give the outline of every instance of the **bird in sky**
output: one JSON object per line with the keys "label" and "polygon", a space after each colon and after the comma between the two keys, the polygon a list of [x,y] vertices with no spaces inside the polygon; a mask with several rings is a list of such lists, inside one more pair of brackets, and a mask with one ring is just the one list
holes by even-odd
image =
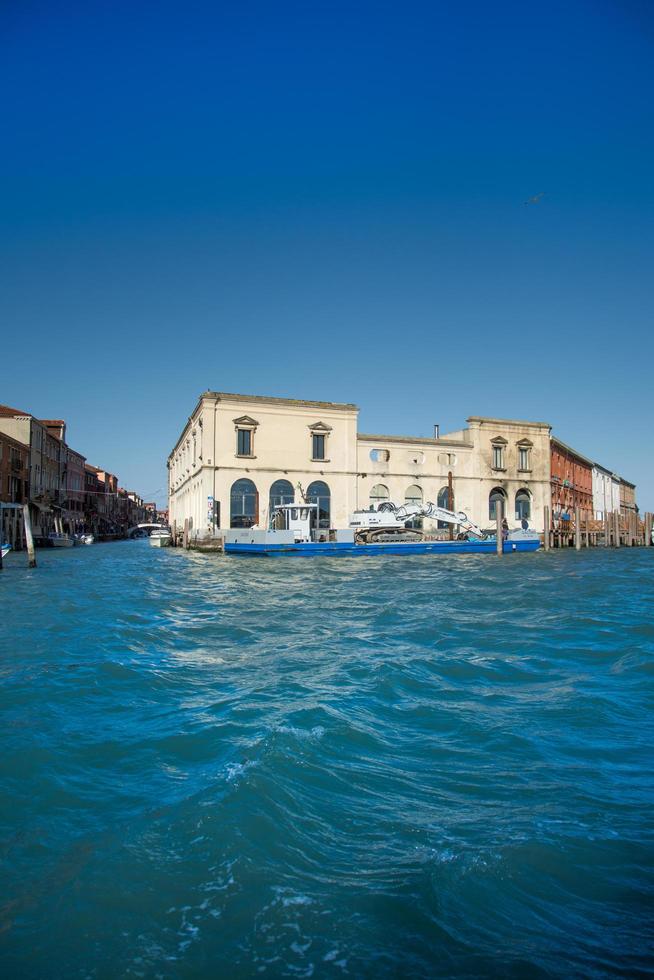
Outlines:
{"label": "bird in sky", "polygon": [[540,202],[544,195],[544,192],[541,192],[529,198],[523,202],[526,205],[534,205]]}

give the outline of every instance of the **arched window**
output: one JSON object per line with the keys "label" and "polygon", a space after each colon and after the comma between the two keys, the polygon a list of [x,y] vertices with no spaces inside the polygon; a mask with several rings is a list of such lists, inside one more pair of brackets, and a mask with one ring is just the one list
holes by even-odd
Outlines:
{"label": "arched window", "polygon": [[292,484],[288,480],[280,479],[272,484],[269,495],[269,508],[271,515],[274,507],[284,504],[294,503],[294,492]]}
{"label": "arched window", "polygon": [[[417,485],[412,485],[407,488],[405,495],[405,503],[421,506],[423,502],[423,490]],[[414,529],[421,530],[423,526],[423,518],[417,517],[406,522],[406,527]]]}
{"label": "arched window", "polygon": [[249,528],[258,522],[258,494],[255,484],[247,478],[238,479],[232,486],[230,497],[230,528]]}
{"label": "arched window", "polygon": [[[438,494],[437,501],[438,506],[451,511],[454,511],[454,495],[452,490],[452,498],[450,501],[450,493],[449,486],[443,486]],[[438,521],[436,526],[441,529],[448,528],[452,526],[446,522]]]}
{"label": "arched window", "polygon": [[517,491],[515,499],[515,519],[520,521],[525,520],[529,520],[531,517],[531,500],[529,492],[524,488]]}
{"label": "arched window", "polygon": [[309,485],[306,494],[306,498],[309,503],[318,503],[317,527],[320,529],[330,529],[330,511],[331,509],[330,490],[327,484],[322,481],[315,481]]}
{"label": "arched window", "polygon": [[370,505],[376,509],[379,504],[390,499],[388,487],[382,484],[378,484],[373,486],[370,492]]}
{"label": "arched window", "polygon": [[500,501],[503,507],[505,514],[506,512],[506,494],[502,488],[496,487],[491,492],[489,496],[489,520],[496,520],[496,512],[497,502]]}

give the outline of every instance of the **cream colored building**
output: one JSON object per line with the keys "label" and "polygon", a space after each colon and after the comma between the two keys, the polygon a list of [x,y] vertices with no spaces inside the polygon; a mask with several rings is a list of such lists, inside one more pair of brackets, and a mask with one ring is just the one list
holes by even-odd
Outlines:
{"label": "cream colored building", "polygon": [[593,506],[595,519],[601,520],[611,513],[620,510],[621,503],[620,490],[620,478],[610,471],[596,463],[593,467],[592,472]]}
{"label": "cream colored building", "polygon": [[[191,536],[204,536],[221,528],[268,524],[271,508],[277,503],[299,500],[301,492],[318,503],[321,527],[347,528],[352,511],[389,499],[396,503],[430,501],[449,507],[449,473],[453,490],[452,510],[462,510],[483,528],[494,525],[495,501],[501,498],[510,526],[519,526],[523,516],[538,530],[543,529],[543,507],[549,503],[550,484],[549,424],[471,417],[463,430],[434,438],[362,434],[357,431],[358,407],[350,404],[207,392],[203,393],[168,459],[169,477],[169,520],[181,528],[188,519]],[[425,521],[425,531],[439,530],[433,522]]]}

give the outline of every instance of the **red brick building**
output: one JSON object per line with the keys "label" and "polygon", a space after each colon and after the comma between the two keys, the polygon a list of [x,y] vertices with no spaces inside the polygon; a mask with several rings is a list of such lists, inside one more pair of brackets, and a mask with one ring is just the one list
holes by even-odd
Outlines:
{"label": "red brick building", "polygon": [[22,543],[22,512],[13,507],[3,509],[2,504],[21,504],[29,501],[29,474],[30,460],[29,447],[0,431],[0,540],[7,541],[15,548]]}
{"label": "red brick building", "polygon": [[576,506],[580,508],[581,520],[592,519],[594,515],[593,504],[593,489],[592,478],[593,462],[559,440],[553,437],[551,441],[551,482],[552,516],[555,526],[567,521],[573,521]]}

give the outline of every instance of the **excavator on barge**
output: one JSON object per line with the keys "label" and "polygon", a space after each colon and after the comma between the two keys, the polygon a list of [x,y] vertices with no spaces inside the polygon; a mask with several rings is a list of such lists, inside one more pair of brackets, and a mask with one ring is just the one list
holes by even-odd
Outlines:
{"label": "excavator on barge", "polygon": [[[275,505],[270,515],[268,528],[242,528],[225,530],[224,547],[226,554],[310,556],[325,555],[340,556],[472,554],[495,554],[497,549],[496,538],[471,521],[463,511],[454,512],[430,503],[406,503],[399,506],[388,500],[368,510],[357,510],[351,513],[347,528],[321,528],[319,503],[308,500],[303,496],[303,501]],[[502,534],[502,553],[538,551],[540,541],[538,533],[522,528]],[[455,540],[436,540],[415,527],[405,526],[422,518],[435,520],[459,529]]]}
{"label": "excavator on barge", "polygon": [[425,518],[459,527],[459,539],[484,539],[488,536],[485,531],[469,519],[463,511],[454,512],[429,502],[419,504],[409,503],[398,505],[390,501],[383,501],[377,509],[357,510],[351,515],[349,526],[355,533],[355,542],[361,544],[377,542],[418,541],[423,540],[424,534],[421,529],[406,526],[408,522]]}

